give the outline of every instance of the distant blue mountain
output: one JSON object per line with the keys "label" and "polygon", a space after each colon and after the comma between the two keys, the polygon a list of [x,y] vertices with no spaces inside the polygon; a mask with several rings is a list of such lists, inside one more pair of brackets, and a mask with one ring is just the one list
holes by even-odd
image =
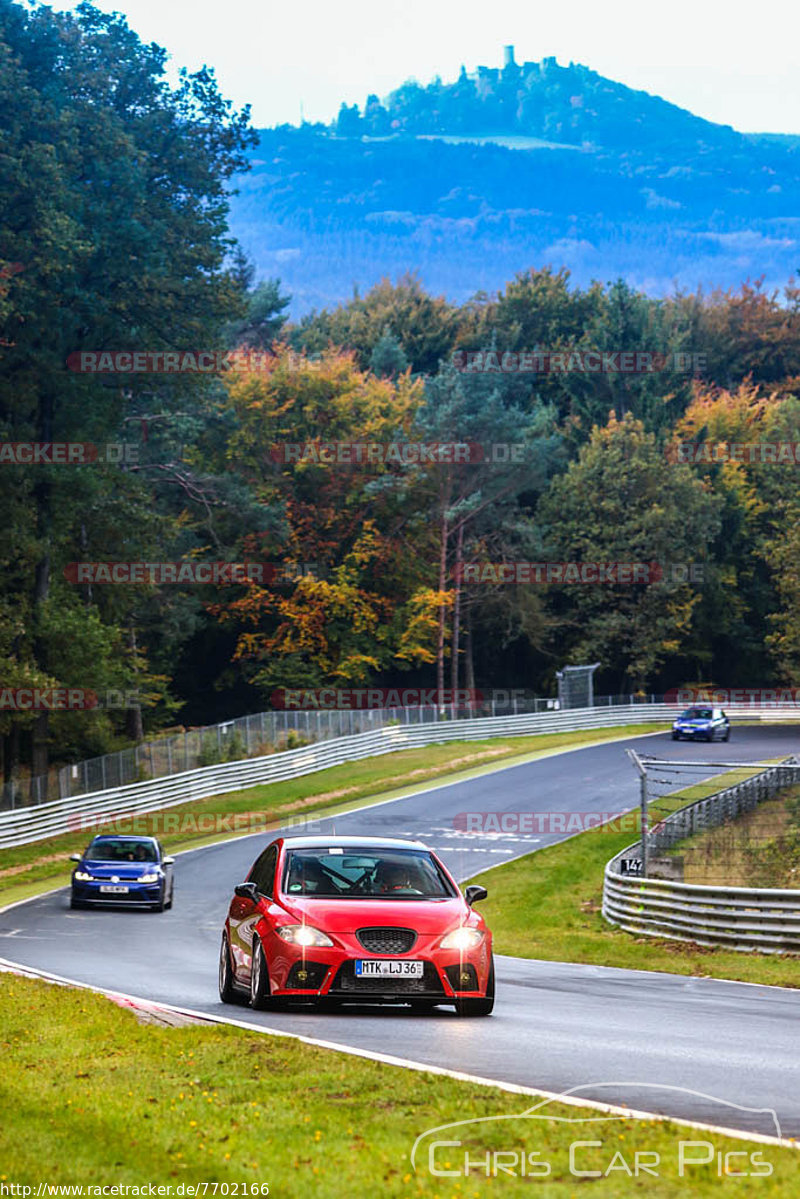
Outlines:
{"label": "distant blue mountain", "polygon": [[264,276],[279,276],[291,294],[293,315],[339,302],[383,277],[417,271],[427,289],[460,302],[481,291],[495,291],[521,270],[540,265],[567,266],[579,284],[620,277],[651,294],[737,285],[764,275],[768,285],[781,286],[800,265],[800,137],[776,134],[746,135],[702,119],[662,99],[609,80],[580,65],[559,66],[552,58],[541,62],[464,72],[454,83],[404,84],[382,101],[371,95],[362,109],[343,105],[333,124],[262,129],[249,174],[236,182],[241,192],[232,201],[232,227]]}

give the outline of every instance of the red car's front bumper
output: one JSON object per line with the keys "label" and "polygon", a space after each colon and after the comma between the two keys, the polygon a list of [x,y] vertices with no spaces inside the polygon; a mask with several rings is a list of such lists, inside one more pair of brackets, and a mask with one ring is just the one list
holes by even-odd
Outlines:
{"label": "red car's front bumper", "polygon": [[[469,951],[445,950],[440,947],[441,936],[420,935],[409,953],[386,955],[367,952],[353,934],[335,934],[336,944],[332,947],[297,947],[266,931],[263,941],[273,996],[304,998],[334,998],[358,1001],[395,1000],[451,1001],[458,996],[478,997],[486,994],[491,966],[491,935],[487,932],[477,947]],[[423,961],[422,978],[400,976],[359,978],[355,972],[356,960]]]}

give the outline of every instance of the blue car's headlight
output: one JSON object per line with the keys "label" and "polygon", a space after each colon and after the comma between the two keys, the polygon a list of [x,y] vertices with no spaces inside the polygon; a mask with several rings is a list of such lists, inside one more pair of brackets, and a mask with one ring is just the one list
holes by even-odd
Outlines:
{"label": "blue car's headlight", "polygon": [[158,872],[149,872],[138,877],[137,882],[142,884],[155,883],[160,880],[161,876]]}
{"label": "blue car's headlight", "polygon": [[73,878],[77,881],[83,882],[84,881],[93,881],[93,876],[85,871],[77,870],[73,873]]}

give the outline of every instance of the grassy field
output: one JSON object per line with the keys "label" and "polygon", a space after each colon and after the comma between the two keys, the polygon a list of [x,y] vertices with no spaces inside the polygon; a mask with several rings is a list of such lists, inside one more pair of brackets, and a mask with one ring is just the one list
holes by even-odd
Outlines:
{"label": "grassy field", "polygon": [[[673,1123],[614,1118],[598,1123],[562,1123],[599,1116],[594,1110],[550,1104],[540,1110],[548,1119],[504,1120],[438,1133],[435,1139],[461,1140],[463,1145],[434,1151],[434,1168],[461,1171],[456,1177],[435,1177],[428,1171],[430,1137],[418,1149],[416,1172],[409,1157],[416,1138],[448,1122],[524,1113],[537,1099],[356,1058],[294,1041],[220,1026],[159,1027],[138,1022],[134,1014],[95,994],[2,975],[0,979],[0,1111],[0,1183],[19,1185],[60,1184],[105,1185],[171,1184],[173,1188],[206,1182],[241,1187],[267,1186],[273,1199],[325,1199],[420,1196],[443,1199],[522,1194],[562,1199],[582,1193],[588,1180],[570,1173],[569,1143],[578,1140],[600,1140],[600,1147],[576,1151],[575,1167],[607,1175],[591,1181],[591,1194],[612,1199],[625,1195],[709,1197],[727,1193],[783,1197],[797,1194],[798,1151],[702,1133]],[[464,1175],[464,1150],[473,1162],[497,1151],[519,1155],[540,1154],[534,1161],[549,1165],[548,1177]],[[680,1141],[705,1141],[714,1146],[711,1162],[678,1172]],[[725,1152],[756,1154],[729,1159],[729,1170],[771,1171],[768,1177],[725,1180]],[[636,1153],[647,1153],[652,1173],[631,1178]],[[711,1154],[695,1149],[683,1151],[696,1158]]]}
{"label": "grassy field", "polygon": [[[226,831],[225,818],[237,818],[240,823],[239,833],[277,826],[291,818],[330,814],[412,791],[425,781],[465,778],[494,768],[498,763],[530,760],[555,750],[656,731],[665,727],[657,724],[433,745],[349,763],[284,782],[268,784],[132,818],[131,824],[121,823],[117,830],[156,834],[172,853],[236,834]],[[0,905],[29,897],[39,891],[70,882],[69,853],[81,851],[90,839],[90,832],[80,830],[24,846],[0,850]]]}
{"label": "grassy field", "polygon": [[[484,884],[490,895],[480,908],[494,932],[496,952],[521,957],[651,970],[794,987],[800,986],[800,960],[797,956],[748,954],[671,940],[636,936],[614,928],[601,915],[603,872],[608,860],[634,842],[638,834],[629,830],[620,832],[610,827],[579,834],[569,840],[522,857],[476,876],[470,882]],[[658,812],[663,816],[667,805],[660,800]],[[692,788],[691,798],[699,798],[699,788]],[[686,801],[670,800],[670,808]]]}
{"label": "grassy field", "polygon": [[685,839],[670,851],[670,856],[683,860],[683,881],[690,883],[779,888],[796,888],[800,883],[800,788],[794,787],[786,790],[779,798],[759,804],[755,810],[721,826]]}

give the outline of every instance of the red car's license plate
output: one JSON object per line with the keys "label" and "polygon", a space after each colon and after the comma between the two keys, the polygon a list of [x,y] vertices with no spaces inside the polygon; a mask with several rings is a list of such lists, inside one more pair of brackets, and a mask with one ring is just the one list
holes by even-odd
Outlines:
{"label": "red car's license plate", "polygon": [[355,964],[355,971],[356,977],[404,977],[421,978],[423,974],[423,962],[411,960],[357,960]]}

